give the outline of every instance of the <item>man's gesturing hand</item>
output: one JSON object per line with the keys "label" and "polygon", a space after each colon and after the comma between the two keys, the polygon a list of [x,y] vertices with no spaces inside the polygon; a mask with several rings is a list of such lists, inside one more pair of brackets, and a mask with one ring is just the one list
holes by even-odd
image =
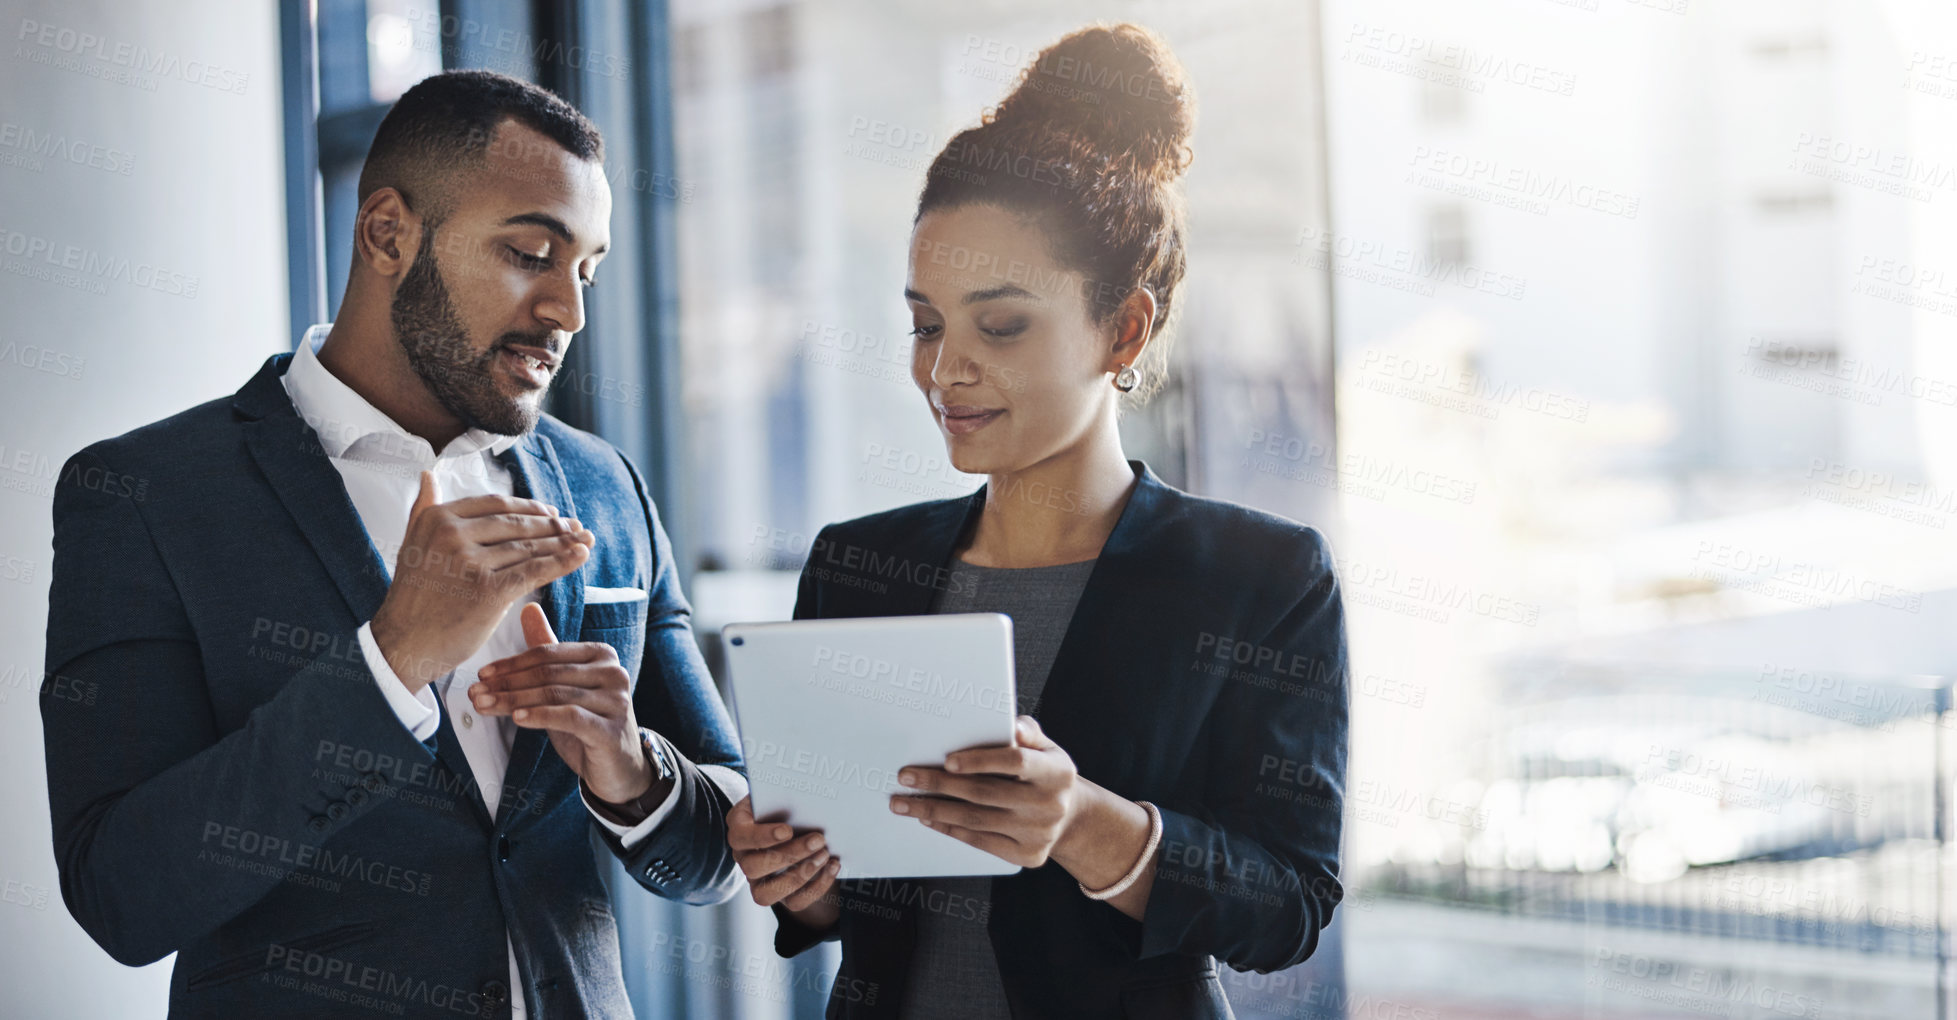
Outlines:
{"label": "man's gesturing hand", "polygon": [[452,670],[481,647],[513,603],[528,592],[568,574],[585,564],[596,537],[576,520],[558,516],[555,508],[534,500],[485,494],[440,504],[433,472],[423,471],[387,595],[371,623],[372,636],[390,666],[411,692]]}
{"label": "man's gesturing hand", "polygon": [[529,649],[487,665],[477,672],[481,681],[469,688],[470,697],[480,714],[511,716],[519,726],[545,730],[559,756],[580,776],[593,796],[615,806],[646,794],[654,781],[654,770],[644,754],[631,700],[630,677],[611,645],[603,642],[557,642],[540,604],[525,604],[520,618]]}

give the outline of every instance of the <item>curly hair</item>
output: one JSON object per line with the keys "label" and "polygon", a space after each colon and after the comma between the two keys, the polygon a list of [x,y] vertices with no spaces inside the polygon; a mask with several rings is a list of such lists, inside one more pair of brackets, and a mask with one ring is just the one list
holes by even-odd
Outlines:
{"label": "curly hair", "polygon": [[1013,92],[978,124],[953,136],[930,165],[914,222],[930,211],[984,203],[1008,209],[1041,227],[1058,262],[1081,275],[1091,321],[1103,324],[1137,288],[1148,287],[1158,304],[1154,332],[1137,367],[1144,381],[1128,398],[1139,403],[1160,387],[1168,362],[1168,324],[1186,267],[1186,211],[1179,183],[1194,156],[1189,141],[1195,122],[1195,100],[1182,66],[1161,38],[1145,27],[1126,23],[1083,27],[1048,46],[1022,74]]}

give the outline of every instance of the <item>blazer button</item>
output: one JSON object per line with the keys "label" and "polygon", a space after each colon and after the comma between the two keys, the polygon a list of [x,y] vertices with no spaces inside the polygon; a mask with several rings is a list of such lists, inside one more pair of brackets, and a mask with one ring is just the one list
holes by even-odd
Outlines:
{"label": "blazer button", "polygon": [[335,801],[328,806],[326,812],[328,817],[335,821],[343,820],[351,812],[348,804],[342,801]]}
{"label": "blazer button", "polygon": [[314,833],[323,833],[329,828],[329,822],[325,817],[315,816],[308,823],[308,829]]}
{"label": "blazer button", "polygon": [[481,994],[486,1001],[494,1005],[499,1005],[507,1001],[509,996],[509,989],[505,983],[495,980],[487,981],[482,987]]}
{"label": "blazer button", "polygon": [[364,776],[360,785],[369,792],[378,792],[386,785],[384,777],[379,772],[370,772]]}
{"label": "blazer button", "polygon": [[346,804],[356,807],[365,802],[368,795],[366,790],[356,787],[347,791],[344,798]]}

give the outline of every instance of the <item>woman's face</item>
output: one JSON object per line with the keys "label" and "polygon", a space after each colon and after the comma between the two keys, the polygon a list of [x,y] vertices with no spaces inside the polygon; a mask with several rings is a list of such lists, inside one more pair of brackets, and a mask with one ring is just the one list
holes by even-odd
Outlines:
{"label": "woman's face", "polygon": [[1082,276],[1054,262],[1041,229],[1010,211],[995,205],[969,205],[926,213],[913,230],[906,295],[913,318],[912,378],[927,400],[956,470],[978,474],[1022,471],[1069,449],[1098,427],[1112,427],[1115,392],[1111,385],[1114,329],[1090,322]]}

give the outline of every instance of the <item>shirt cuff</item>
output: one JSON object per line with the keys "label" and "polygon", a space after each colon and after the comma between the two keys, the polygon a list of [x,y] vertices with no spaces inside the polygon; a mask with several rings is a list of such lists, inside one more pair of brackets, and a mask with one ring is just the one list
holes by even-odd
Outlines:
{"label": "shirt cuff", "polygon": [[439,726],[440,714],[431,685],[424,685],[419,691],[410,693],[386,660],[371,633],[371,623],[363,623],[357,632],[361,652],[381,692],[401,723],[419,741],[426,741],[436,733]]}
{"label": "shirt cuff", "polygon": [[[579,796],[594,819],[619,838],[622,847],[628,850],[646,837],[671,814],[679,798],[679,782],[682,776],[676,769],[673,782],[666,797],[642,820],[636,824],[628,827],[613,821],[597,811],[587,796],[583,783],[579,782]],[[678,752],[664,737],[655,733],[653,739],[661,741],[663,749],[670,761],[678,759]]]}

